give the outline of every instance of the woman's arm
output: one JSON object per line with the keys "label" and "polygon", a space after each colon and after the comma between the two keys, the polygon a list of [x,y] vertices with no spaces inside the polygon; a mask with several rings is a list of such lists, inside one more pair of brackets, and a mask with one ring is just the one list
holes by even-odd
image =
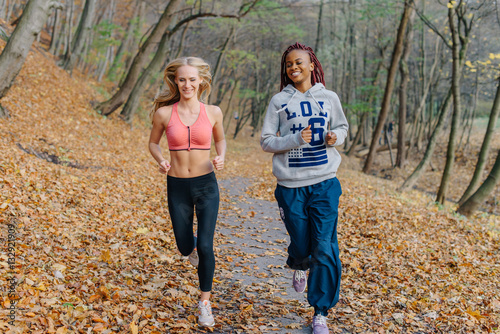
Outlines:
{"label": "woman's arm", "polygon": [[217,155],[212,162],[216,170],[222,170],[224,166],[224,163],[226,151],[226,143],[224,131],[223,126],[223,116],[222,112],[220,108],[214,105],[213,110],[213,115],[215,122],[213,128],[213,132],[215,147]]}
{"label": "woman's arm", "polygon": [[164,174],[167,173],[170,168],[170,163],[163,156],[159,144],[165,130],[165,124],[168,124],[168,120],[166,123],[165,121],[170,118],[170,113],[166,107],[158,108],[153,117],[153,126],[150,134],[149,145],[149,150],[151,154],[158,163],[160,172]]}
{"label": "woman's arm", "polygon": [[278,108],[274,104],[272,99],[267,110],[263,125],[260,142],[262,148],[265,152],[276,153],[286,152],[292,149],[297,148],[310,141],[310,132],[306,131],[306,133],[302,134],[305,130],[292,134],[284,136],[278,136],[279,128],[280,124],[279,113],[277,112]]}
{"label": "woman's arm", "polygon": [[330,124],[330,130],[325,138],[326,141],[329,146],[338,146],[343,144],[347,135],[348,127],[348,123],[343,111],[341,103],[336,93],[332,92],[333,96],[330,101],[331,101],[332,109],[329,120]]}

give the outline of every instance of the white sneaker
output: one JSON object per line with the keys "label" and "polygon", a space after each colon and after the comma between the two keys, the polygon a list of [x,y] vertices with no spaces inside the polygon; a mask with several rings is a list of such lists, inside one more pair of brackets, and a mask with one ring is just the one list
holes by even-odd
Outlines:
{"label": "white sneaker", "polygon": [[193,251],[188,257],[190,262],[193,266],[197,267],[199,263],[199,259],[197,251],[197,250],[196,246]]}
{"label": "white sneaker", "polygon": [[198,305],[199,312],[198,317],[198,322],[200,326],[209,327],[213,327],[215,324],[214,318],[213,318],[211,306],[210,301],[206,300],[202,301],[200,301]]}

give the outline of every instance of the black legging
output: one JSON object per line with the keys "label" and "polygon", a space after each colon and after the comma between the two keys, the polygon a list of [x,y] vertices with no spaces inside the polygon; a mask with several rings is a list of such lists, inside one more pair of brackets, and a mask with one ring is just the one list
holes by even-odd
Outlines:
{"label": "black legging", "polygon": [[182,255],[187,256],[195,249],[195,240],[193,230],[193,225],[194,209],[196,209],[196,213],[198,224],[198,235],[196,245],[199,257],[198,275],[200,283],[200,288],[202,292],[207,292],[211,291],[215,267],[215,259],[213,247],[213,241],[218,212],[219,202],[219,191],[215,173],[211,173],[197,177],[191,178],[180,178],[167,176],[167,184],[168,206],[177,246]]}

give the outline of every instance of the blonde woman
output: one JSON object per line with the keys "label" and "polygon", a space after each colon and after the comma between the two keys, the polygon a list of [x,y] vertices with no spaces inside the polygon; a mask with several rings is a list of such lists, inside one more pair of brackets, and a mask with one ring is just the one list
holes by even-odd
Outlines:
{"label": "blonde woman", "polygon": [[[206,105],[202,102],[209,96],[211,88],[211,80],[210,67],[203,59],[195,57],[185,57],[174,60],[168,64],[164,72],[164,79],[169,89],[155,99],[152,115],[153,125],[149,141],[149,150],[159,166],[160,173],[167,174],[167,186],[168,206],[178,249],[184,256],[188,256],[192,264],[198,267],[198,274],[201,293],[200,294],[198,321],[201,326],[210,327],[215,324],[211,309],[210,297],[215,266],[215,259],[213,247],[213,241],[219,206],[219,191],[214,171],[223,169],[226,150],[226,144],[223,127],[223,116],[220,108],[212,105]],[[165,132],[170,152],[170,161],[163,156],[159,144]],[[210,153],[212,134],[217,156],[211,161]],[[197,237],[193,234],[193,218],[195,210],[198,223]]]}

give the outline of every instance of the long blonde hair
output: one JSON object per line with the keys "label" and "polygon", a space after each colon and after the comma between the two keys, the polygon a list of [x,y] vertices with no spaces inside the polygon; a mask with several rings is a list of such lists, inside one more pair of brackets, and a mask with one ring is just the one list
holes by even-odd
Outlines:
{"label": "long blonde hair", "polygon": [[170,62],[166,67],[164,71],[164,80],[168,87],[167,89],[163,91],[155,97],[153,107],[150,113],[151,119],[158,108],[174,104],[180,100],[180,93],[175,80],[178,68],[187,65],[192,66],[198,69],[198,73],[202,81],[200,84],[198,91],[198,99],[203,102],[206,102],[206,100],[210,94],[212,77],[209,64],[199,57],[181,57]]}

